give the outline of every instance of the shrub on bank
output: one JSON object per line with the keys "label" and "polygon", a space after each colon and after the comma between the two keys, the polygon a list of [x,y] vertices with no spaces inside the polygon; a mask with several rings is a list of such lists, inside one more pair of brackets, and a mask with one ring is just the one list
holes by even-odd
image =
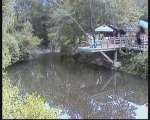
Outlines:
{"label": "shrub on bank", "polygon": [[53,107],[48,108],[44,108],[45,99],[41,97],[41,96],[34,93],[32,94],[27,94],[25,95],[23,100],[21,100],[19,95],[19,91],[18,87],[13,85],[9,83],[7,75],[3,75],[3,87],[2,102],[3,100],[2,109],[3,110],[2,113],[3,119],[37,119],[56,119],[58,114],[58,112],[57,108],[51,108]]}
{"label": "shrub on bank", "polygon": [[128,73],[131,73],[136,75],[136,74],[141,76],[145,78],[149,77],[148,76],[148,54],[147,52],[139,53],[132,52],[131,54],[123,55],[121,57],[122,66],[121,69],[122,70]]}

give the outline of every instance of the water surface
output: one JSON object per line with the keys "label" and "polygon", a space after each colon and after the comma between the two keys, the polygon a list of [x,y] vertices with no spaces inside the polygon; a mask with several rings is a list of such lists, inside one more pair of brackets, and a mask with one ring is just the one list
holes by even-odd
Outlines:
{"label": "water surface", "polygon": [[36,92],[40,94],[45,97],[49,105],[55,106],[61,106],[59,110],[61,114],[60,118],[88,118],[111,119],[123,119],[148,118],[147,113],[148,115],[148,107],[144,104],[148,103],[148,80],[141,79],[140,77],[113,71],[102,67],[88,67],[84,65],[77,63],[71,58],[64,58],[57,54],[44,54],[39,56],[35,61],[35,59],[31,61],[22,63],[18,63],[10,67],[8,71],[12,81],[19,86],[22,95],[26,92]]}

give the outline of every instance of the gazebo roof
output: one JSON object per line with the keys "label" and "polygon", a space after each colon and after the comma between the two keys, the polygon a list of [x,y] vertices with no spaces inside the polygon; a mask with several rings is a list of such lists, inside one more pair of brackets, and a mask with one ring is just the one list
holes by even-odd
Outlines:
{"label": "gazebo roof", "polygon": [[137,30],[137,27],[134,25],[130,23],[125,23],[121,25],[120,24],[120,29],[125,30],[123,31],[128,31],[132,32]]}
{"label": "gazebo roof", "polygon": [[113,29],[105,25],[103,25],[95,29],[95,31],[100,32],[113,32]]}
{"label": "gazebo roof", "polygon": [[119,30],[118,26],[114,25],[109,25],[110,28],[114,29]]}

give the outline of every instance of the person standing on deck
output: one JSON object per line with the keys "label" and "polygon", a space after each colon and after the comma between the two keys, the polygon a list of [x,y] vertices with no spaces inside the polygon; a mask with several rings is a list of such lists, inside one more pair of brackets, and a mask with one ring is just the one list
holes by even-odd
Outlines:
{"label": "person standing on deck", "polygon": [[104,36],[103,34],[100,34],[101,46],[102,48],[103,44]]}
{"label": "person standing on deck", "polygon": [[144,48],[145,38],[145,31],[143,27],[141,27],[140,30],[140,35],[141,43],[141,47]]}
{"label": "person standing on deck", "polygon": [[144,28],[140,26],[139,29],[139,30],[136,35],[137,40],[137,44],[138,44],[140,48],[143,47],[144,47],[144,40],[145,36],[144,38],[145,32]]}
{"label": "person standing on deck", "polygon": [[92,34],[88,35],[88,43],[90,44],[90,48],[93,48],[94,43],[94,39],[92,35],[90,35]]}
{"label": "person standing on deck", "polygon": [[141,43],[140,36],[140,32],[137,32],[136,35],[137,45],[139,46]]}

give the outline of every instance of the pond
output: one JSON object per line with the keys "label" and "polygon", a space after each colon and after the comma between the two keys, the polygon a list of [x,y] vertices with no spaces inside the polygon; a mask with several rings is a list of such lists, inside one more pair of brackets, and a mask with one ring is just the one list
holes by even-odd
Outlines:
{"label": "pond", "polygon": [[58,54],[53,54],[48,53],[37,56],[38,58],[27,62],[19,63],[15,64],[8,68],[8,72],[12,82],[18,85],[22,95],[26,92],[36,92],[46,98],[48,105],[53,106],[61,106],[60,113],[60,118],[69,118],[84,119],[88,118],[111,119],[123,119],[148,118],[148,109],[146,105],[148,102],[148,80],[143,79],[138,76],[123,73],[114,71],[103,67],[93,67],[81,64],[76,62],[71,58],[62,57]]}

